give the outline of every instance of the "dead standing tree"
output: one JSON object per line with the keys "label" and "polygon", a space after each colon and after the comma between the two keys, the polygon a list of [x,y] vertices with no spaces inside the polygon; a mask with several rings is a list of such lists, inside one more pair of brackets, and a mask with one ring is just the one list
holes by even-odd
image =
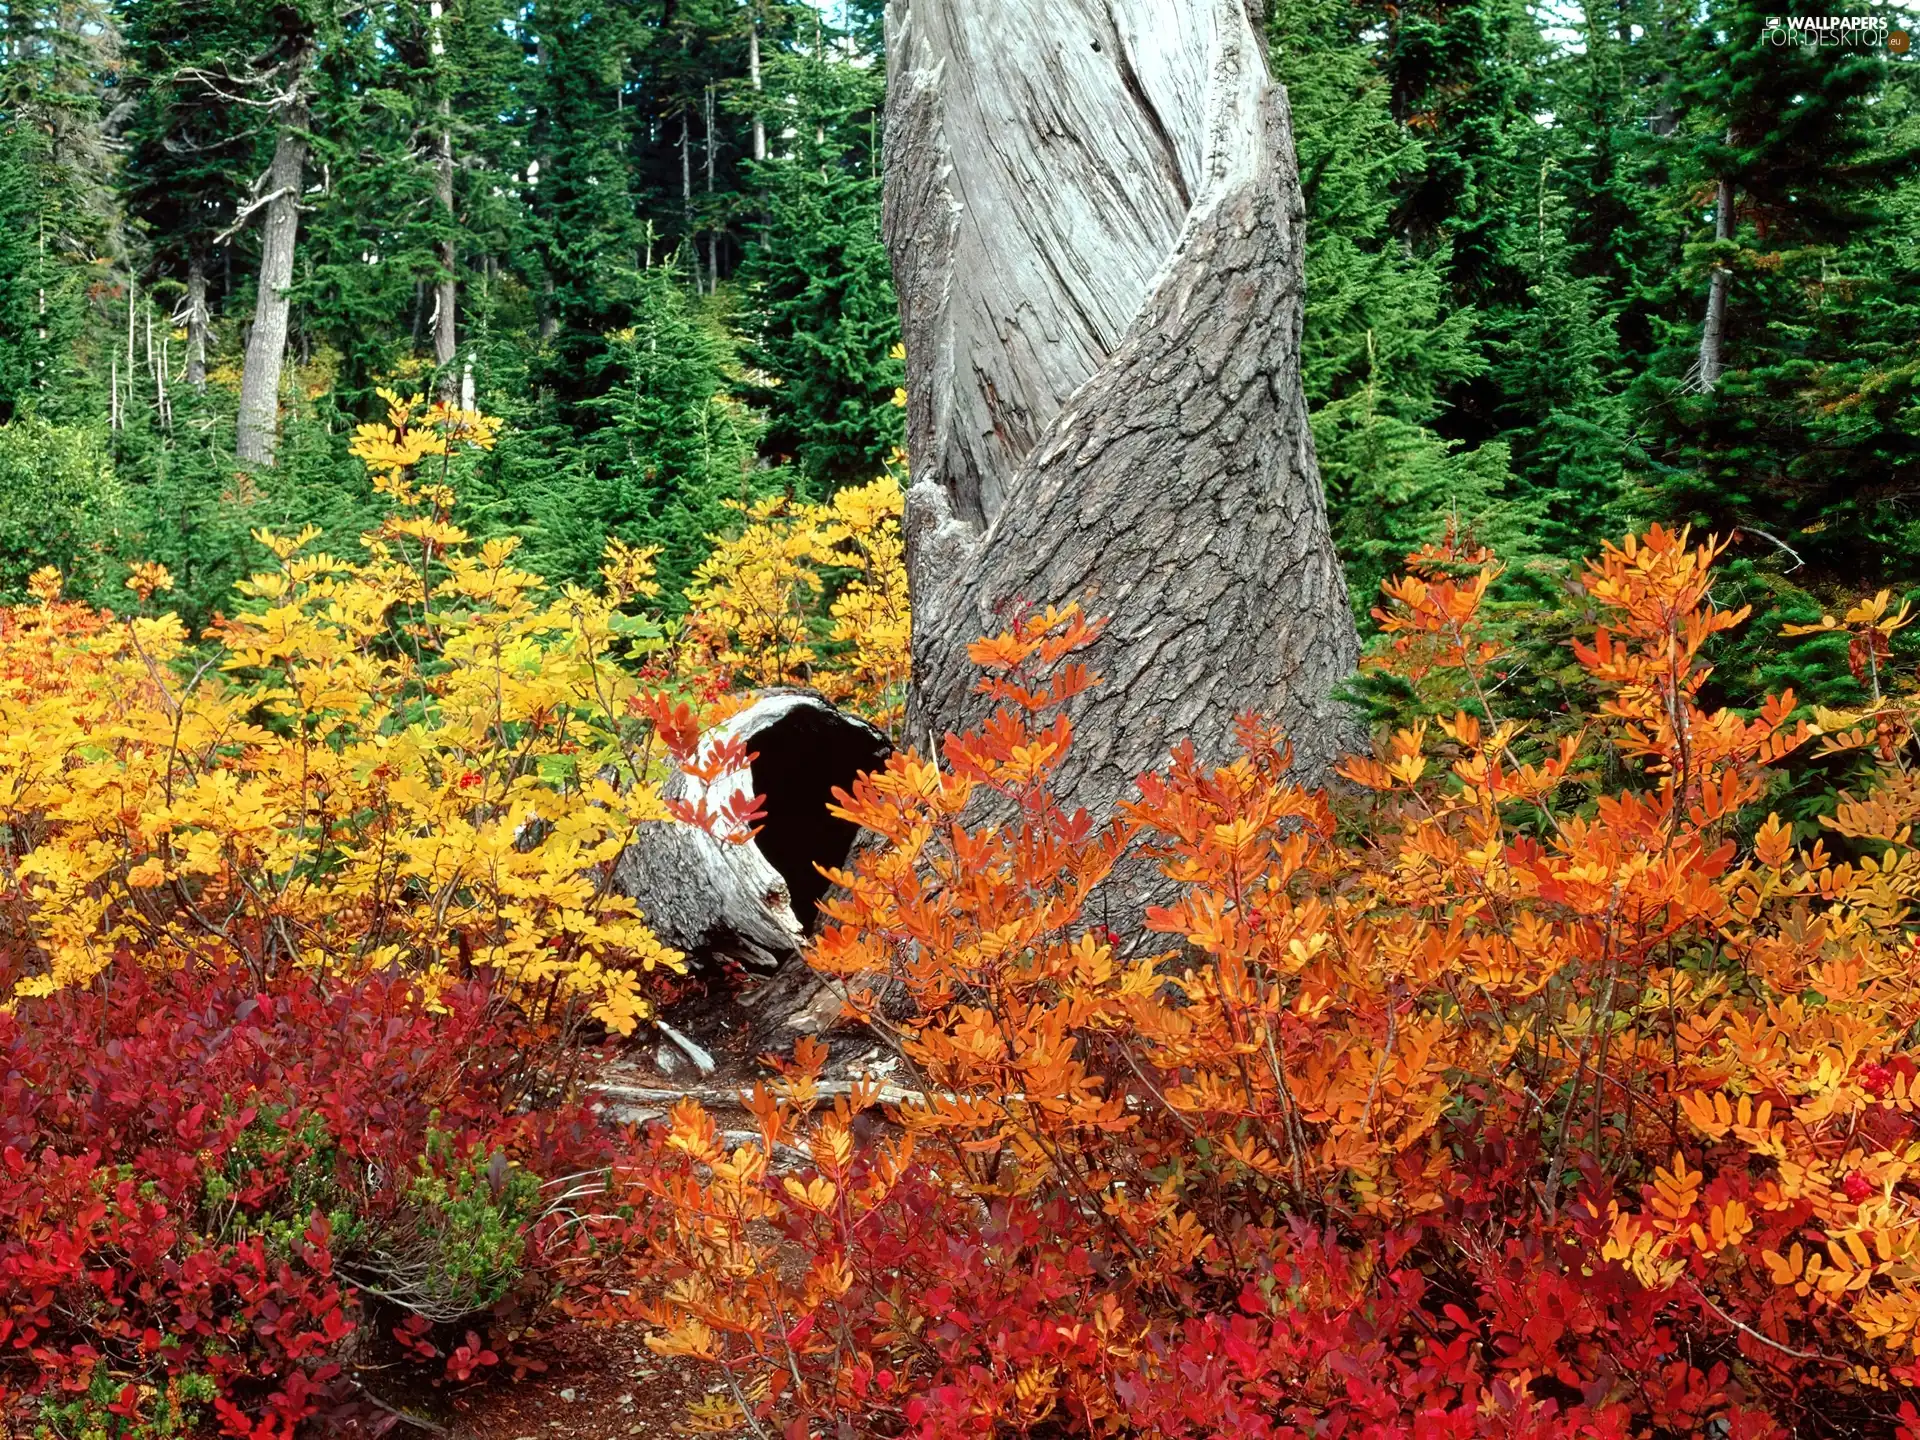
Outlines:
{"label": "dead standing tree", "polygon": [[274,141],[269,167],[255,182],[230,227],[214,243],[227,244],[257,213],[265,212],[254,319],[248,333],[238,407],[235,455],[243,464],[272,465],[277,442],[279,397],[289,330],[290,294],[308,150],[309,90],[317,45],[316,26],[291,8],[281,18],[287,21],[269,53],[244,70],[186,67],[175,79],[202,87],[208,94],[261,115]]}
{"label": "dead standing tree", "polygon": [[266,210],[254,321],[249,331],[239,396],[236,457],[247,464],[272,465],[277,442],[279,395],[289,330],[290,299],[300,206],[308,147],[306,86],[312,46],[299,46],[286,63],[286,89],[270,110],[277,129],[273,157],[260,188],[265,192],[243,214],[258,206]]}
{"label": "dead standing tree", "polygon": [[1093,809],[1119,797],[1181,737],[1222,756],[1236,712],[1257,711],[1284,724],[1306,777],[1321,779],[1354,730],[1330,689],[1354,668],[1359,646],[1328,524],[1300,379],[1304,214],[1285,98],[1267,72],[1258,17],[1236,0],[896,0],[890,6],[885,227],[900,295],[908,360],[909,564],[914,606],[912,737],[918,742],[979,717],[965,645],[1004,626],[1018,607],[1079,601],[1109,624],[1088,661],[1106,682],[1080,702],[1066,794]]}

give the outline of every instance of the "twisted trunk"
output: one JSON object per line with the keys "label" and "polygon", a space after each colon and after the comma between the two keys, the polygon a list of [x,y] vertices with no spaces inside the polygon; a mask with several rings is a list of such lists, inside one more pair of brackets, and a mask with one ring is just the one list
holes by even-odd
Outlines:
{"label": "twisted trunk", "polygon": [[1078,601],[1109,624],[1088,661],[1106,682],[1078,703],[1075,753],[1061,778],[1068,797],[1099,810],[1185,736],[1213,758],[1228,752],[1234,715],[1255,710],[1285,724],[1305,775],[1318,779],[1353,738],[1353,722],[1329,690],[1353,669],[1359,651],[1342,570],[1332,545],[1300,378],[1304,214],[1284,94],[1269,79],[1257,24],[1241,0],[895,0],[890,10],[885,220],[908,351],[909,564],[914,604],[914,681],[909,730],[916,742],[981,718],[964,647],[1023,607]]}

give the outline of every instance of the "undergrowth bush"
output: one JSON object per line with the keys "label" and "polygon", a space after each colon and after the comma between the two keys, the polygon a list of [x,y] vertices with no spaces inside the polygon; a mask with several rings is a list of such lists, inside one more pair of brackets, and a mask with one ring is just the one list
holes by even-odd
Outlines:
{"label": "undergrowth bush", "polygon": [[216,960],[165,972],[116,965],[94,984],[27,1000],[0,1018],[0,1391],[30,1392],[23,1433],[65,1437],[187,1434],[208,1423],[231,1435],[288,1436],[309,1416],[329,1430],[392,1420],[341,1364],[400,1344],[438,1373],[464,1379],[471,1369],[458,1354],[464,1326],[486,1331],[488,1364],[529,1364],[528,1331],[554,1322],[551,1297],[587,1250],[570,1178],[607,1165],[613,1138],[583,1106],[558,1099],[515,1011],[480,980],[440,986],[430,1008],[414,981],[390,972],[332,985],[295,971],[262,988],[243,968]]}
{"label": "undergrowth bush", "polygon": [[[1185,747],[1104,825],[1062,808],[1048,782],[1074,738],[1069,702],[1095,680],[1071,659],[1093,631],[1078,613],[1040,615],[973,649],[997,713],[934,757],[900,753],[840,807],[883,842],[855,859],[811,959],[897,1052],[896,1135],[860,1117],[882,1100],[875,1084],[825,1101],[813,1042],[750,1098],[759,1139],[737,1145],[687,1101],[621,1184],[649,1239],[631,1310],[655,1325],[654,1348],[712,1365],[721,1383],[694,1411],[701,1426],[773,1434],[1568,1437],[1920,1434],[1920,1072],[1911,1050],[1920,1004],[1914,924],[1915,696],[1883,683],[1862,711],[1801,716],[1785,694],[1750,715],[1701,706],[1708,642],[1743,619],[1712,604],[1715,548],[1658,530],[1602,551],[1582,581],[1601,622],[1574,646],[1582,677],[1569,723],[1539,737],[1500,716],[1496,670],[1507,658],[1480,619],[1493,557],[1431,549],[1385,589],[1382,663],[1414,691],[1453,699],[1343,767],[1355,795],[1336,800],[1293,783],[1282,737],[1248,717],[1234,758],[1209,763]],[[1806,750],[1852,765],[1853,787],[1827,819],[1797,831],[1769,811],[1785,761]],[[1158,860],[1166,894],[1125,936],[1093,921],[1089,900],[1130,850]],[[1904,618],[1877,601],[1825,624],[1875,656]]]}
{"label": "undergrowth bush", "polygon": [[[588,1020],[618,1034],[648,1018],[647,970],[678,966],[610,876],[638,824],[751,820],[663,802],[655,783],[676,766],[711,778],[746,756],[699,743],[742,685],[810,680],[885,723],[898,716],[906,641],[897,487],[883,480],[828,507],[759,506],[715,552],[677,626],[654,611],[649,555],[611,545],[600,588],[553,590],[453,523],[452,460],[492,438],[484,417],[399,401],[356,445],[394,511],[346,561],[306,534],[259,536],[274,561],[201,638],[163,611],[167,572],[135,566],[129,616],[69,603],[46,572],[0,631],[0,1265],[0,1388],[32,1434],[129,1440],[205,1429],[264,1438],[394,1422],[369,1382],[404,1357],[444,1384],[539,1363],[531,1338],[563,1319],[643,1320],[658,1351],[714,1368],[695,1426],[773,1434],[1541,1437],[1920,1435],[1920,959],[1913,912],[1920,698],[1894,657],[1907,614],[1882,595],[1789,637],[1844,656],[1849,711],[1778,696],[1747,712],[1719,704],[1709,659],[1746,617],[1714,605],[1717,547],[1659,530],[1604,549],[1555,616],[1572,658],[1545,673],[1489,611],[1498,562],[1456,540],[1421,551],[1384,590],[1368,697],[1396,716],[1331,796],[1294,783],[1283,736],[1246,716],[1232,757],[1179,749],[1103,822],[1065,809],[1053,792],[1097,624],[1073,609],[1034,615],[972,649],[994,717],[860,780],[837,808],[875,838],[850,861],[809,959],[896,1054],[895,1089],[823,1090],[824,1045],[808,1040],[745,1100],[760,1134],[743,1145],[691,1100],[642,1136],[614,1135],[578,1102]],[[1148,861],[1162,873],[1158,904],[1109,929],[1114,871]]]}
{"label": "undergrowth bush", "polygon": [[649,973],[681,968],[613,880],[614,864],[641,824],[714,825],[744,843],[750,800],[723,813],[661,798],[657,783],[679,767],[712,779],[747,760],[738,744],[701,751],[700,736],[742,702],[702,669],[746,598],[790,585],[815,607],[791,613],[819,642],[808,677],[877,717],[897,704],[901,676],[880,658],[905,646],[898,489],[887,479],[809,517],[804,555],[781,552],[769,514],[728,538],[678,629],[653,612],[652,553],[609,544],[598,588],[553,587],[513,564],[513,541],[474,542],[454,519],[459,460],[492,444],[495,421],[392,396],[386,423],[362,427],[353,447],[390,510],[350,559],[321,548],[318,531],[255,534],[269,562],[201,636],[165,608],[173,577],[154,562],[132,566],[124,615],[62,598],[68,577],[47,566],[31,576],[29,603],[0,609],[0,1425],[67,1440],[135,1440],[215,1429],[239,1437],[391,1427],[397,1415],[361,1383],[407,1357],[442,1383],[539,1363],[533,1335],[596,1302],[598,1269],[622,1239],[603,1205],[616,1139],[579,1102],[593,1034],[630,1032],[650,1014]]}

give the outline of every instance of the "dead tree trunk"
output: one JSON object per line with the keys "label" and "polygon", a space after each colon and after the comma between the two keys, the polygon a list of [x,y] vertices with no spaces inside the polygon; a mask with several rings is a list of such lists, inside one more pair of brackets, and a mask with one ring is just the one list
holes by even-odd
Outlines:
{"label": "dead tree trunk", "polygon": [[184,378],[186,383],[196,390],[204,390],[206,381],[206,363],[210,317],[207,302],[207,277],[202,259],[197,255],[190,260],[185,311],[187,350]]}
{"label": "dead tree trunk", "polygon": [[456,263],[453,120],[445,66],[445,47],[442,33],[443,7],[439,0],[430,4],[431,44],[436,83],[441,91],[437,101],[435,140],[435,199],[446,234],[438,244],[440,271],[437,278],[434,318],[434,348],[440,398],[450,404],[459,397],[459,381],[454,369],[457,347],[456,317],[458,296]]}
{"label": "dead tree trunk", "polygon": [[308,145],[304,56],[290,65],[292,79],[286,102],[278,113],[278,131],[273,158],[266,180],[265,221],[255,314],[246,349],[238,411],[236,457],[247,464],[272,465],[277,438],[278,404],[287,343],[290,302],[287,290],[292,280],[300,205]]}
{"label": "dead tree trunk", "polygon": [[1355,667],[1358,645],[1342,570],[1332,546],[1300,377],[1304,218],[1284,93],[1272,83],[1247,0],[892,0],[890,22],[885,227],[898,285],[908,358],[909,562],[914,608],[913,741],[979,718],[965,644],[1006,625],[1017,607],[1079,600],[1109,625],[1088,661],[1106,682],[1081,702],[1065,793],[1095,809],[1111,804],[1183,736],[1222,756],[1235,713],[1253,709],[1285,724],[1304,774],[1317,780],[1354,736],[1352,720],[1328,692]]}
{"label": "dead tree trunk", "polygon": [[749,63],[749,82],[755,97],[752,118],[752,158],[757,162],[763,162],[767,158],[766,129],[762,101],[764,86],[761,63],[759,2],[755,0],[748,17]]}
{"label": "dead tree trunk", "polygon": [[[1725,318],[1731,273],[1723,260],[1717,258],[1710,274],[1708,303],[1702,329],[1702,336],[1697,368],[1697,388],[1700,393],[1709,393],[1716,388],[1724,366],[1723,357]],[[1734,203],[1732,182],[1722,177],[1716,186],[1716,241],[1725,242],[1733,238]]]}

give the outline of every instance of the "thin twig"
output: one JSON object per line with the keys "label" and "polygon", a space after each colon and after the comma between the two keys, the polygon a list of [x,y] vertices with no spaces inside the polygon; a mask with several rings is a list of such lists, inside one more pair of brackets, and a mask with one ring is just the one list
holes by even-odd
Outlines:
{"label": "thin twig", "polygon": [[1746,521],[1739,521],[1738,528],[1739,532],[1750,533],[1769,542],[1793,559],[1794,564],[1787,573],[1791,573],[1804,565],[1804,561],[1798,552],[1781,539],[1765,530]]}
{"label": "thin twig", "polygon": [[1716,1316],[1737,1330],[1784,1354],[1797,1359],[1817,1362],[1846,1368],[1850,1363],[1843,1359],[1815,1352],[1800,1351],[1775,1340],[1724,1311],[1695,1285],[1696,1297]]}

